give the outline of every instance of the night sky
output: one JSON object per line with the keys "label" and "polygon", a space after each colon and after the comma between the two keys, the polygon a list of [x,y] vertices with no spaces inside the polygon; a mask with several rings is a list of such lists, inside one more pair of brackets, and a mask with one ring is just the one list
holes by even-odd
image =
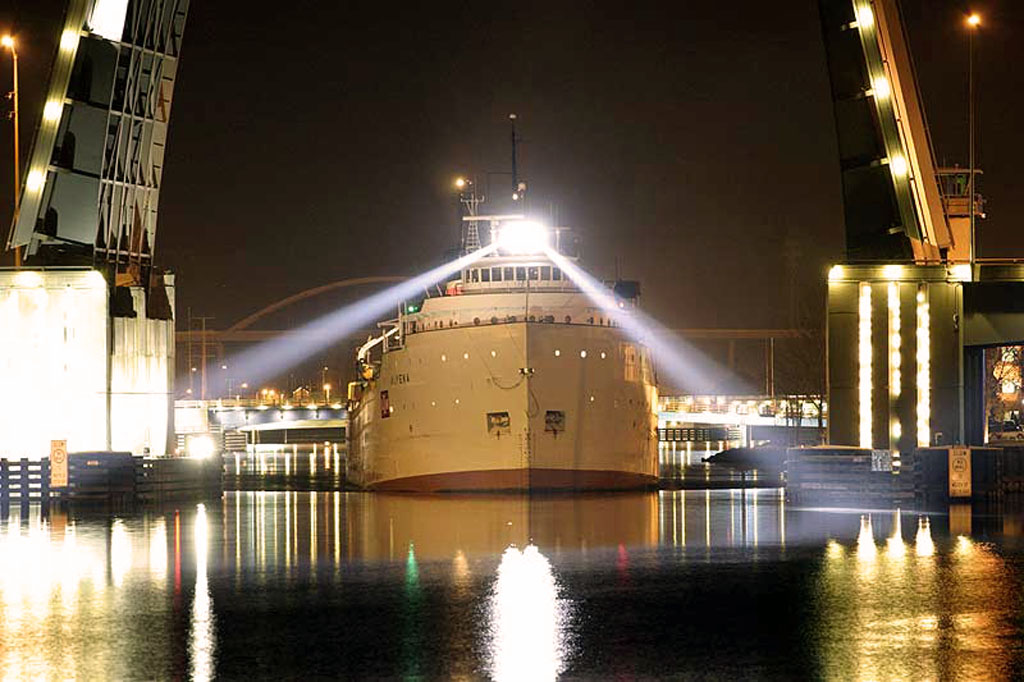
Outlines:
{"label": "night sky", "polygon": [[[521,173],[529,183],[531,209],[546,219],[552,212],[583,235],[585,266],[600,276],[641,279],[646,307],[671,327],[761,327],[819,323],[824,265],[844,257],[838,165],[825,61],[815,1],[631,3],[431,3],[413,7],[296,2],[262,13],[259,3],[192,0],[174,102],[158,229],[157,260],[178,274],[179,329],[188,307],[221,328],[272,301],[309,287],[354,276],[413,274],[440,260],[456,238],[453,177],[509,170],[508,113],[520,116]],[[986,20],[977,44],[979,165],[987,171],[980,189],[990,202],[979,236],[983,256],[1024,255],[1024,194],[1014,188],[1024,145],[1018,114],[1024,89],[1024,10],[1019,2],[990,0],[973,6]],[[903,0],[937,158],[966,163],[967,38],[962,23],[966,4],[934,0]],[[22,0],[0,14],[0,28],[13,27],[21,43],[23,159],[36,122],[63,4],[54,0]],[[0,166],[4,210],[9,213],[10,163]],[[3,55],[0,88],[9,88],[10,60]],[[10,159],[10,129],[5,127],[0,158]],[[491,195],[507,191],[494,175]],[[275,325],[300,322],[295,311]],[[799,293],[796,306],[789,304],[793,284]]]}

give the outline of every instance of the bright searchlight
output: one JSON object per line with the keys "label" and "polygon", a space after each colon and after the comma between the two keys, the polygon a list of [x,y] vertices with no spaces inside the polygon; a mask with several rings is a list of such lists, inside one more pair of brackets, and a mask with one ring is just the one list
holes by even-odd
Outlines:
{"label": "bright searchlight", "polygon": [[549,231],[540,223],[529,221],[516,221],[502,224],[498,233],[497,244],[500,249],[511,254],[530,254],[541,253],[548,247],[549,239]]}

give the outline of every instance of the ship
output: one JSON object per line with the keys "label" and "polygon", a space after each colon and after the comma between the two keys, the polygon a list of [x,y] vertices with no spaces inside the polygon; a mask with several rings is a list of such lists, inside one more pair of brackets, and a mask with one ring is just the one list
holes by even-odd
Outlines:
{"label": "ship", "polygon": [[614,314],[593,302],[558,266],[558,259],[578,260],[578,242],[571,228],[549,228],[520,214],[462,216],[462,247],[465,254],[480,248],[485,254],[417,300],[403,303],[395,318],[379,323],[380,333],[367,340],[355,353],[360,380],[349,384],[349,479],[365,489],[418,492],[583,490],[617,490],[647,488],[657,485],[657,389],[649,348],[626,335],[616,319],[639,306],[640,286],[635,282],[611,282],[616,308]]}

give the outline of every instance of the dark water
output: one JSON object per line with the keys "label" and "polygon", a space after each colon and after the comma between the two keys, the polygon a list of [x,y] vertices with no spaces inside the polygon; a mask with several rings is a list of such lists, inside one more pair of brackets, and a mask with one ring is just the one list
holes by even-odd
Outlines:
{"label": "dark water", "polygon": [[582,497],[413,497],[342,493],[229,493],[220,501],[120,516],[12,514],[0,523],[0,678],[81,678],[85,679],[383,677],[546,679],[556,677],[646,677],[856,679],[993,679],[1019,677],[1022,665],[1024,518],[1018,513],[985,514],[964,507],[923,520],[915,513],[882,511],[862,520],[860,511],[797,510],[784,505],[778,490],[721,490]]}

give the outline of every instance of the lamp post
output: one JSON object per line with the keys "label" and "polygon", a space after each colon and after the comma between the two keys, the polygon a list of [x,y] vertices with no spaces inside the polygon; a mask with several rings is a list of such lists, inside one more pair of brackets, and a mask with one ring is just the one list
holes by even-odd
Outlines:
{"label": "lamp post", "polygon": [[976,261],[976,217],[975,194],[975,127],[974,62],[974,36],[981,22],[980,15],[973,13],[967,17],[966,22],[968,30],[969,56],[969,71],[968,75],[969,87],[969,115],[968,119],[969,131],[969,222],[970,228],[971,250],[970,256],[972,267]]}
{"label": "lamp post", "polygon": [[[20,169],[19,146],[19,111],[18,102],[19,98],[18,85],[18,57],[14,38],[10,35],[4,35],[0,40],[0,45],[11,51],[13,63],[13,89],[9,95],[13,105],[12,117],[13,127],[14,175],[14,217],[9,238],[13,237],[13,227],[18,215],[20,199]],[[14,248],[15,267],[21,267],[21,256],[19,247]]]}

